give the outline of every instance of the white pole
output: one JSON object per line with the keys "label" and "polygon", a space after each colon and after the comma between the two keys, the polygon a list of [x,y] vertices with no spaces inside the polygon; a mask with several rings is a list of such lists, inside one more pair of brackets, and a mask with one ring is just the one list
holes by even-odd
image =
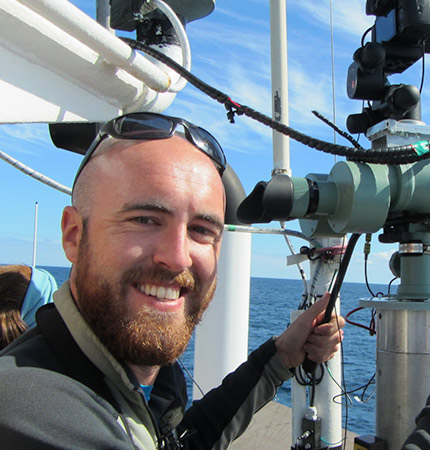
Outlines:
{"label": "white pole", "polygon": [[[286,0],[270,0],[270,7],[271,37],[271,64],[272,86],[272,115],[275,120],[287,125],[289,124],[288,76],[287,37],[287,23]],[[291,176],[289,148],[289,137],[273,130],[273,170],[272,175],[279,173],[285,173]]]}
{"label": "white pole", "polygon": [[[250,270],[251,248],[251,235],[247,233],[240,233],[224,232],[218,272],[218,282],[216,294],[204,316],[202,322],[196,329],[194,360],[194,378],[204,393],[219,385],[224,377],[235,369],[247,359],[248,351],[249,317]],[[193,394],[193,399],[201,398],[201,394],[195,386]]]}
{"label": "white pole", "polygon": [[38,202],[35,202],[35,210],[34,227],[33,246],[33,252],[32,267],[34,268],[36,265],[36,257],[37,237],[37,233],[38,213]]}
{"label": "white pole", "polygon": [[[160,69],[141,54],[130,48],[129,46],[69,2],[64,0],[19,0],[20,3],[40,14],[44,18],[55,24],[65,32],[70,34],[97,53],[107,62],[118,68],[122,68],[138,79],[143,81],[150,88],[158,92],[164,92],[168,90],[171,80],[167,73]],[[43,23],[47,20],[39,19]]]}
{"label": "white pole", "polygon": [[115,31],[110,27],[110,7],[109,0],[97,0],[96,5],[96,18],[97,22],[101,24],[102,26],[110,31],[115,35]]}
{"label": "white pole", "polygon": [[[331,448],[337,448],[341,445],[342,437],[342,408],[341,404],[332,399],[340,398],[341,392],[341,355],[338,351],[333,359],[329,360],[328,367],[333,378],[326,371],[320,384],[316,385],[314,408],[315,406],[317,415],[321,420],[321,437],[324,441],[324,446]],[[332,261],[324,262],[320,259],[310,262],[310,283],[309,292],[312,297],[321,297],[331,286],[334,275],[339,266],[339,256],[336,256]],[[291,389],[292,389],[292,444],[295,445],[295,439],[303,433],[302,426],[302,420],[308,410],[306,399],[306,388],[302,386],[293,378]],[[318,240],[323,247],[329,247],[345,245],[346,239],[342,238],[322,238]],[[300,313],[300,311],[294,311],[291,316],[293,321]],[[340,314],[339,300],[337,300],[336,307],[336,312]]]}

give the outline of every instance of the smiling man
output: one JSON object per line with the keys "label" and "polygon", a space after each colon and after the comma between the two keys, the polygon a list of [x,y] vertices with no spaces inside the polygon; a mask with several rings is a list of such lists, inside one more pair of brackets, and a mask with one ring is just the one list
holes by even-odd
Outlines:
{"label": "smiling man", "polygon": [[[207,163],[208,157],[179,136],[139,143],[135,141],[103,142],[97,155],[93,156],[75,184],[73,206],[65,209],[62,224],[64,249],[68,258],[73,264],[70,285],[71,291],[83,316],[95,333],[115,357],[134,366],[142,378],[142,370],[137,368],[172,363],[185,350],[194,327],[212,298],[216,283],[216,265],[220,249],[225,202],[221,179],[215,166]],[[143,384],[151,384],[151,379],[141,380]],[[106,186],[115,187],[107,192]]]}
{"label": "smiling man", "polygon": [[73,263],[70,279],[54,294],[54,304],[38,310],[36,327],[6,349],[0,357],[0,439],[5,449],[212,449],[224,449],[246,429],[254,413],[272,399],[281,383],[292,376],[292,369],[302,363],[306,354],[314,361],[324,361],[332,357],[341,339],[342,317],[320,326],[328,295],[303,314],[278,338],[269,340],[251,354],[248,360],[224,380],[223,384],[185,411],[187,401],[184,376],[176,360],[184,351],[195,327],[214,295],[226,200],[221,176],[226,164],[222,150],[215,138],[204,130],[180,119],[149,113],[134,113],[113,120],[105,125],[88,151],[75,178],[72,205],[65,208],[62,219],[63,245],[67,257]]}

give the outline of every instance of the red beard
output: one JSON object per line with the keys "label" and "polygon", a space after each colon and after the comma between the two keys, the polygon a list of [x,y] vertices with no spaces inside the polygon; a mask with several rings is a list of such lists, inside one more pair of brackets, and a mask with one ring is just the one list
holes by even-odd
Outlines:
{"label": "red beard", "polygon": [[[194,329],[214,295],[216,283],[215,281],[206,293],[201,293],[200,284],[189,269],[179,274],[157,267],[148,269],[136,268],[123,273],[118,285],[113,285],[101,275],[95,273],[97,266],[89,244],[87,228],[85,225],[79,248],[78,261],[75,266],[76,272],[75,282],[78,299],[76,299],[81,313],[95,334],[117,360],[135,365],[158,366],[172,363],[185,351]],[[173,282],[178,283],[180,287],[187,290],[186,309],[180,321],[177,314],[158,311],[143,305],[138,314],[131,314],[125,299],[128,290],[145,282],[157,284]]]}

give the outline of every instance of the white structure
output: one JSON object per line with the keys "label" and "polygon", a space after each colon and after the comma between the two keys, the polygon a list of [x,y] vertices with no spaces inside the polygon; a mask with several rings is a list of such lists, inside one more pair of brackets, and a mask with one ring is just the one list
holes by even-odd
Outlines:
{"label": "white structure", "polygon": [[164,111],[175,98],[175,93],[167,92],[170,86],[177,83],[178,76],[158,67],[66,0],[0,0],[0,56],[2,63],[0,69],[0,93],[2,100],[0,123],[105,121],[121,113],[138,110]]}

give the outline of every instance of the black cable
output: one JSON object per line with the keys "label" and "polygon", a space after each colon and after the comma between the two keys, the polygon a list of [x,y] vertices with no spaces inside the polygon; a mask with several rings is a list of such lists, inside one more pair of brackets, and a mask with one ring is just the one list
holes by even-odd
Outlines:
{"label": "black cable", "polygon": [[399,278],[396,276],[389,282],[388,289],[388,297],[390,297],[391,293],[391,286],[393,282],[397,279]]}
{"label": "black cable", "polygon": [[181,366],[181,367],[187,374],[191,380],[192,382],[197,388],[203,397],[205,394],[197,382],[189,371],[186,367],[181,358],[178,358],[178,361]]}
{"label": "black cable", "polygon": [[320,364],[319,366],[321,370],[321,374],[317,377],[315,373],[311,374],[306,373],[300,366],[295,369],[295,376],[297,383],[301,385],[302,386],[311,386],[313,382],[316,385],[320,384],[325,374],[324,364]]}
{"label": "black cable", "polygon": [[370,31],[372,31],[373,27],[373,26],[369,27],[363,34],[361,40],[361,47],[364,47],[365,44],[364,43],[365,38]]}
{"label": "black cable", "polygon": [[[353,251],[358,240],[362,233],[355,233],[351,235],[344,255],[340,263],[338,274],[334,284],[333,289],[330,295],[330,299],[326,308],[324,317],[322,323],[327,323],[331,320],[331,316],[336,304],[337,299],[352,255]],[[315,371],[317,364],[313,361],[309,360],[307,355],[302,365],[302,366],[307,373],[311,373]]]}
{"label": "black cable", "polygon": [[324,152],[332,155],[343,156],[352,161],[366,162],[377,164],[406,164],[430,158],[430,152],[420,155],[415,152],[414,145],[396,146],[396,147],[372,149],[359,149],[352,147],[347,147],[313,138],[273,119],[245,105],[242,105],[234,101],[224,93],[214,88],[193,75],[172,59],[151,47],[132,39],[126,38],[120,38],[125,42],[129,44],[132,48],[142,51],[162,62],[174,70],[193,85],[206,94],[226,107],[229,120],[234,123],[234,115],[244,115],[253,119],[307,146]]}
{"label": "black cable", "polygon": [[330,300],[325,311],[324,322],[330,321],[332,312],[335,306],[346,272],[354,250],[356,244],[358,240],[362,233],[353,233],[350,238],[344,255],[340,264],[339,269],[338,275],[334,284],[333,289],[330,296]]}
{"label": "black cable", "polygon": [[362,402],[367,402],[371,395],[369,396],[367,400],[364,400],[364,396],[366,392],[366,391],[370,385],[375,384],[375,380],[376,374],[375,372],[373,375],[366,385],[365,385],[360,399],[361,399]]}
{"label": "black cable", "polygon": [[315,116],[328,125],[333,129],[341,136],[348,140],[353,144],[355,148],[364,149],[350,134],[342,130],[334,123],[317,111],[316,110],[312,110],[312,112]]}
{"label": "black cable", "polygon": [[425,42],[424,40],[421,44],[422,56],[422,70],[421,81],[419,91],[421,95],[423,87],[425,76]]}
{"label": "black cable", "polygon": [[376,295],[375,295],[370,287],[368,280],[368,256],[369,255],[365,254],[364,259],[364,267],[365,283],[368,290],[372,297],[376,297]]}
{"label": "black cable", "polygon": [[315,377],[312,377],[311,388],[311,393],[309,402],[309,406],[311,407],[315,406],[315,394],[316,388]]}
{"label": "black cable", "polygon": [[[339,397],[345,396],[349,396],[352,394],[361,390],[363,390],[363,391],[360,396],[360,400],[364,403],[366,403],[372,395],[372,393],[365,401],[364,396],[364,395],[369,387],[370,386],[375,384],[374,378],[375,380],[376,373],[374,373],[367,383],[363,385],[349,391],[344,391],[340,394],[337,395],[332,399],[335,400]],[[346,400],[345,404],[349,403]],[[339,404],[340,403],[336,401],[336,403],[338,403]]]}

